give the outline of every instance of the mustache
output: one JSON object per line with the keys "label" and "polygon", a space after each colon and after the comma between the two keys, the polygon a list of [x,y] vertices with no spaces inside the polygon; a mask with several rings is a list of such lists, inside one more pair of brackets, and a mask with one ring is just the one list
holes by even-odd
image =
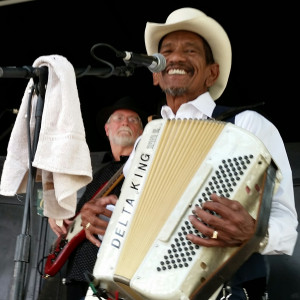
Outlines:
{"label": "mustache", "polygon": [[130,127],[126,126],[123,126],[119,128],[117,132],[118,132],[118,133],[122,131],[126,131],[130,133],[130,134],[134,134],[133,133]]}

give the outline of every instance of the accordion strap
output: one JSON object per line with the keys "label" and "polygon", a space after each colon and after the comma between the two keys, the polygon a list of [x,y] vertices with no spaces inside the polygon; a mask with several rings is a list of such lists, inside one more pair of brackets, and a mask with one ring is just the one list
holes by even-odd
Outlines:
{"label": "accordion strap", "polygon": [[[257,103],[249,105],[236,107],[231,108],[227,107],[217,106],[216,109],[220,108],[222,110],[220,114],[219,115],[217,111],[217,115],[215,118],[215,120],[223,121],[227,121],[229,119],[233,117],[237,114],[243,111],[251,109],[251,110],[257,107],[261,106],[265,104],[265,102],[259,102],[261,103]],[[225,112],[224,110],[225,108]],[[216,113],[215,111],[214,113]]]}

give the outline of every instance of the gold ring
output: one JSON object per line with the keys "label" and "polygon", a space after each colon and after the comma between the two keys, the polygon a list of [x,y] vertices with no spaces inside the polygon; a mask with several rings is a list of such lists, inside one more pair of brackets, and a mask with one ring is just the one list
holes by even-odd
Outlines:
{"label": "gold ring", "polygon": [[217,239],[218,235],[218,231],[215,230],[213,233],[212,237],[210,238],[214,239]]}
{"label": "gold ring", "polygon": [[90,222],[86,224],[85,229],[88,229],[91,224],[90,223]]}

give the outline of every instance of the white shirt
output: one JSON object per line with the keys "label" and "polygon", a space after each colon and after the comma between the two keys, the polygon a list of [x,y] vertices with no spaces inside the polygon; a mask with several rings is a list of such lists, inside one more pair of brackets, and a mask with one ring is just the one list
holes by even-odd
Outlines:
{"label": "white shirt", "polygon": [[[282,179],[278,189],[273,197],[269,221],[269,240],[267,245],[261,254],[285,254],[292,255],[298,236],[297,230],[298,222],[295,205],[293,184],[291,168],[283,141],[276,127],[268,120],[258,113],[254,111],[248,110],[235,115],[235,125],[245,129],[256,135],[264,143],[270,154],[282,173]],[[163,119],[195,118],[200,119],[206,119],[211,117],[216,104],[208,92],[201,95],[194,100],[184,104],[182,104],[175,115],[170,108],[166,105],[162,107],[161,112]],[[124,168],[124,175],[127,175],[135,152],[133,150]]]}

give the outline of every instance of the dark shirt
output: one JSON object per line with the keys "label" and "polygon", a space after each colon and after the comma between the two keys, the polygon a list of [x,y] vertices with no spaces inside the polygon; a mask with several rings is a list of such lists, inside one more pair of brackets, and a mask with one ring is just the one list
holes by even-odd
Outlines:
{"label": "dark shirt", "polygon": [[[86,272],[92,273],[96,261],[97,255],[99,248],[86,239],[73,251],[69,258],[67,266],[67,275],[66,279],[68,283],[72,281],[86,281],[84,274]],[[114,161],[112,155],[108,153],[103,160],[103,166],[93,175],[93,179],[91,183],[87,185],[86,189],[84,193],[80,199],[77,206],[77,212],[79,212],[84,204],[93,198],[93,197],[99,189],[101,187],[117,172],[126,161],[128,157],[122,157],[120,161]],[[123,178],[117,185],[110,193],[119,196],[122,184],[124,180]]]}

